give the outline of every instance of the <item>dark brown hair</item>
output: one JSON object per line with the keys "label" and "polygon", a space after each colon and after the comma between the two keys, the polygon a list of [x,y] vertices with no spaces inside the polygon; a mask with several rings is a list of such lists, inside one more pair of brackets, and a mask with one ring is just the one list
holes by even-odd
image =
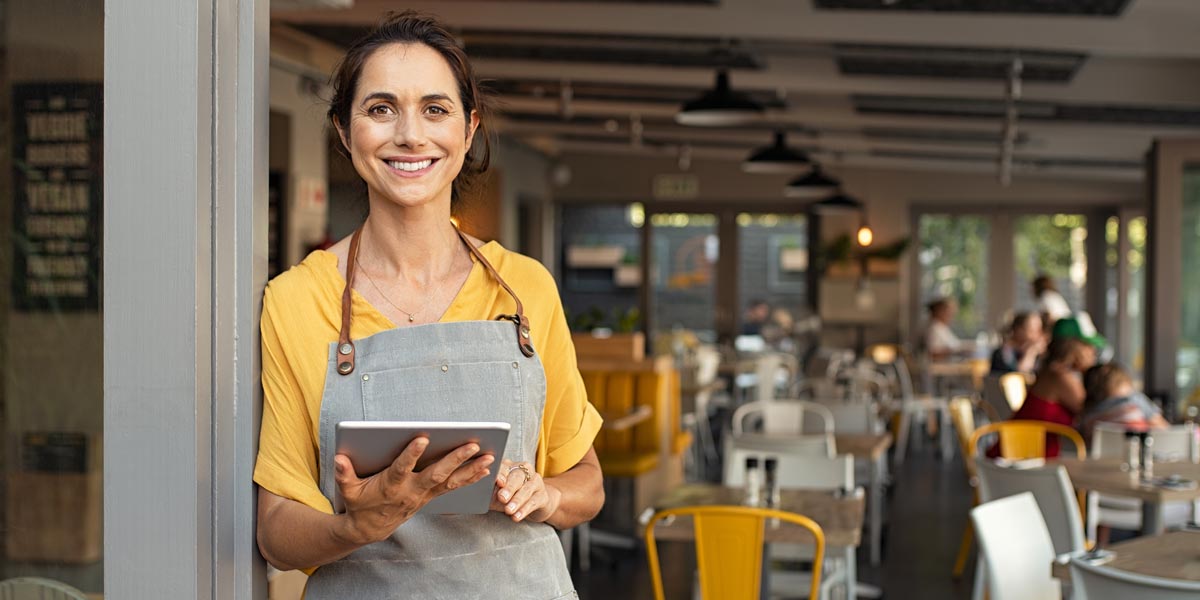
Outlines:
{"label": "dark brown hair", "polygon": [[1038,276],[1033,280],[1032,285],[1035,291],[1035,294],[1039,295],[1048,290],[1056,290],[1056,286],[1053,279],[1047,275],[1043,274],[1038,274]]}
{"label": "dark brown hair", "polygon": [[[452,202],[457,203],[462,192],[468,189],[476,176],[488,170],[491,156],[491,143],[489,126],[491,102],[479,84],[466,54],[449,30],[434,18],[414,11],[388,12],[376,27],[352,44],[335,69],[330,81],[333,93],[327,115],[334,128],[340,125],[346,136],[345,142],[349,141],[349,125],[351,109],[363,68],[368,59],[380,48],[393,44],[422,44],[439,53],[446,61],[457,83],[468,132],[472,110],[480,119],[472,146],[468,149],[461,170],[452,183]],[[346,154],[344,146],[339,143],[339,152]]]}
{"label": "dark brown hair", "polygon": [[1109,398],[1113,389],[1125,384],[1132,384],[1132,378],[1121,366],[1115,363],[1109,363],[1094,366],[1084,373],[1084,384],[1087,392],[1085,406],[1092,406]]}

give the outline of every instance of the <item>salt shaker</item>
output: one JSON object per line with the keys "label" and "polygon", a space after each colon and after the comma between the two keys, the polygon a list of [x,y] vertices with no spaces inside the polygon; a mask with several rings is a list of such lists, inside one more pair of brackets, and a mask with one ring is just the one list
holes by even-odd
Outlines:
{"label": "salt shaker", "polygon": [[1130,474],[1137,473],[1140,469],[1140,462],[1139,458],[1141,449],[1141,445],[1136,432],[1130,431],[1125,431],[1126,447],[1126,460]]}
{"label": "salt shaker", "polygon": [[759,459],[756,457],[749,457],[745,459],[745,470],[743,503],[748,506],[760,506],[762,502],[762,474],[759,469]]}
{"label": "salt shaker", "polygon": [[1138,437],[1141,442],[1141,480],[1149,480],[1153,479],[1153,455],[1152,448],[1154,439],[1146,432],[1141,432]]}

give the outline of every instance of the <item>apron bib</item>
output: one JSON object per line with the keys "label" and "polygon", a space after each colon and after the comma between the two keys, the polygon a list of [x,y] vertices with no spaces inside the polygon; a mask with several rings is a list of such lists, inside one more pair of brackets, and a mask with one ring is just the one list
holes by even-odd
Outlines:
{"label": "apron bib", "polygon": [[[349,340],[350,302],[359,237],[356,230],[349,251],[339,342],[331,344],[319,422],[320,490],[331,501],[337,487],[332,473],[336,423],[347,420],[446,421],[498,421],[510,423],[511,428],[503,459],[534,462],[545,399],[545,373],[530,343],[530,329],[518,298],[516,315],[501,315],[497,320],[437,323],[387,330],[357,341]],[[482,515],[417,515],[396,529],[388,539],[363,547],[339,561],[321,567],[308,579],[305,600],[432,598],[461,599],[501,597],[540,600],[576,597],[559,540],[551,525],[528,522],[515,523],[504,513],[492,512]],[[477,261],[516,299],[516,295],[488,262],[460,232],[460,236]]]}

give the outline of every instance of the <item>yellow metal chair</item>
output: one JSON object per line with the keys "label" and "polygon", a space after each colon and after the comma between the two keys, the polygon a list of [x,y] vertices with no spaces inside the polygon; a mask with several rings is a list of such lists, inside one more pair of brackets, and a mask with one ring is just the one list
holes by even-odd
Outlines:
{"label": "yellow metal chair", "polygon": [[1086,458],[1086,446],[1080,434],[1074,429],[1060,424],[1037,420],[1010,420],[985,425],[978,428],[972,433],[965,456],[969,461],[975,457],[979,440],[992,433],[998,434],[1001,457],[1011,460],[1045,457],[1046,435],[1055,434],[1068,439],[1075,445],[1078,458],[1082,459]]}
{"label": "yellow metal chair", "polygon": [[656,522],[669,517],[691,516],[694,520],[694,533],[701,592],[703,598],[726,600],[758,600],[760,594],[763,566],[764,524],[767,519],[775,519],[805,528],[812,534],[815,544],[809,598],[818,598],[825,550],[825,539],[821,527],[808,517],[775,509],[737,506],[689,506],[660,511],[651,518],[645,529],[645,539],[656,600],[665,600],[662,577],[654,534]]}
{"label": "yellow metal chair", "polygon": [[[972,453],[970,449],[972,436],[975,432],[974,405],[970,398],[965,396],[960,396],[952,399],[949,406],[951,420],[955,428],[960,447],[961,454],[964,458],[964,467],[973,491],[973,504],[978,506],[977,478],[974,461],[969,458]],[[953,576],[956,580],[961,577],[964,571],[974,539],[974,531],[968,518],[960,544],[959,550],[953,568]]]}

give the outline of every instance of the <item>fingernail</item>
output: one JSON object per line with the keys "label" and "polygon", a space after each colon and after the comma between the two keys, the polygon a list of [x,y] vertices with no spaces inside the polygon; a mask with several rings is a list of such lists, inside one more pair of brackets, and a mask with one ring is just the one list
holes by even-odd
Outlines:
{"label": "fingernail", "polygon": [[517,512],[514,516],[517,520],[521,520],[523,517],[522,513],[521,512]]}
{"label": "fingernail", "polygon": [[502,491],[500,494],[500,499],[505,502],[509,501],[510,493],[506,491]]}
{"label": "fingernail", "polygon": [[516,510],[516,506],[515,503],[509,503],[506,507],[507,510],[511,512]]}
{"label": "fingernail", "polygon": [[478,452],[479,451],[479,447],[475,445],[472,445],[468,447],[468,452],[472,454],[474,454]]}

